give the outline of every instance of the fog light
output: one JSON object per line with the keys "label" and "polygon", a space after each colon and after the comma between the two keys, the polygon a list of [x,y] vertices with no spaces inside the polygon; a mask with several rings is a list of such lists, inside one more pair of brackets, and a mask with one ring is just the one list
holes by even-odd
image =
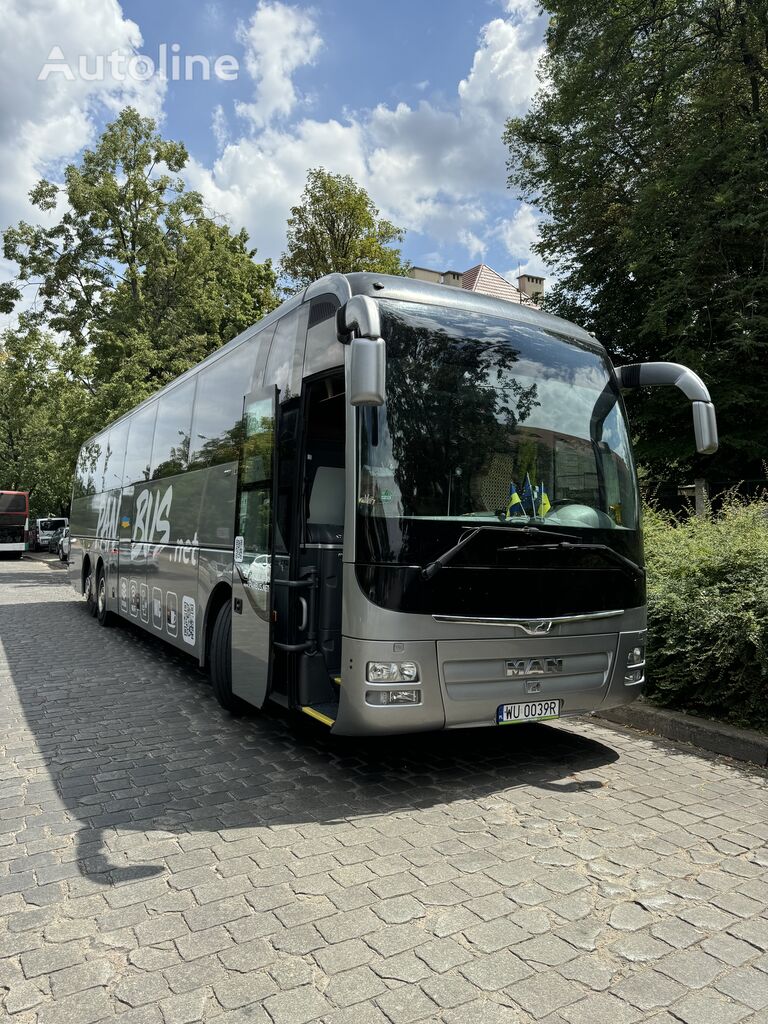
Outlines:
{"label": "fog light", "polygon": [[633,684],[640,683],[644,677],[644,668],[642,667],[628,669],[625,674],[624,678],[625,684]]}
{"label": "fog light", "polygon": [[368,682],[386,683],[391,682],[415,682],[419,680],[418,666],[412,662],[368,662],[366,669],[366,678]]}
{"label": "fog light", "polygon": [[369,705],[380,706],[405,705],[417,705],[421,703],[421,691],[416,688],[411,689],[393,690],[379,690],[366,692],[366,701]]}

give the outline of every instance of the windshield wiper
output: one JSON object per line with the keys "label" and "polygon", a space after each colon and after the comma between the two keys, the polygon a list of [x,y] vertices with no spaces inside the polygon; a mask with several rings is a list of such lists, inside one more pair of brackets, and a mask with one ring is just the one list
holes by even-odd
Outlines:
{"label": "windshield wiper", "polygon": [[[481,525],[474,528],[455,544],[436,559],[423,568],[421,574],[424,579],[430,579],[445,565],[449,563],[461,549],[482,532],[487,531],[508,531],[510,526]],[[543,530],[537,527],[527,525],[515,529],[515,532],[530,534],[539,534],[548,537],[563,537],[571,539],[573,535],[549,530]],[[540,545],[544,547],[556,547],[560,545]],[[523,547],[525,545],[515,545],[514,548]],[[512,550],[513,548],[504,548],[503,550]]]}
{"label": "windshield wiper", "polygon": [[[599,543],[562,541],[554,544],[531,545],[530,548],[538,551],[545,550],[553,550],[598,551],[608,556],[622,567],[634,577],[641,578],[645,575],[645,569],[637,563],[607,545]],[[499,549],[502,551],[517,551],[526,549],[519,544]]]}

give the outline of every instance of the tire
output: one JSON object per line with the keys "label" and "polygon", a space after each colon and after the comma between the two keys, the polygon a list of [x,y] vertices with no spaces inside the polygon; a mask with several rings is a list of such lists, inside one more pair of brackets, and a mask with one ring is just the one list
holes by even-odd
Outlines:
{"label": "tire", "polygon": [[240,714],[244,709],[244,702],[232,693],[231,662],[231,636],[232,616],[231,603],[227,602],[218,611],[211,636],[210,653],[210,673],[213,692],[222,707],[234,715]]}
{"label": "tire", "polygon": [[92,570],[89,563],[89,571],[84,580],[84,593],[86,604],[86,608],[91,616],[97,615],[97,609],[95,597],[95,584]]}
{"label": "tire", "polygon": [[106,579],[103,565],[100,565],[97,571],[96,583],[95,608],[95,616],[99,624],[104,627],[111,625],[112,618],[112,614],[107,607],[107,600]]}

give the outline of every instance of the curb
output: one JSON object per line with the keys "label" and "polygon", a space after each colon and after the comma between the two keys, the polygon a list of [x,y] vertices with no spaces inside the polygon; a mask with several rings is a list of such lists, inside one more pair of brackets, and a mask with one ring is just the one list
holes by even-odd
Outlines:
{"label": "curb", "polygon": [[741,761],[751,762],[760,766],[768,766],[768,735],[757,731],[742,729],[723,723],[643,703],[637,703],[596,713],[595,717],[675,741],[688,743],[694,746]]}

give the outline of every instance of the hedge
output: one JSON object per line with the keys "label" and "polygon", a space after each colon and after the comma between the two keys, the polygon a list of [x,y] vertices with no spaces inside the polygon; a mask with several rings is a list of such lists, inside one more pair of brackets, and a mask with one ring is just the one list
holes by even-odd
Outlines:
{"label": "hedge", "polygon": [[646,695],[652,702],[743,726],[768,730],[768,499],[746,501],[730,495],[717,515],[678,519],[652,508],[645,508],[645,545],[648,575],[649,635]]}

